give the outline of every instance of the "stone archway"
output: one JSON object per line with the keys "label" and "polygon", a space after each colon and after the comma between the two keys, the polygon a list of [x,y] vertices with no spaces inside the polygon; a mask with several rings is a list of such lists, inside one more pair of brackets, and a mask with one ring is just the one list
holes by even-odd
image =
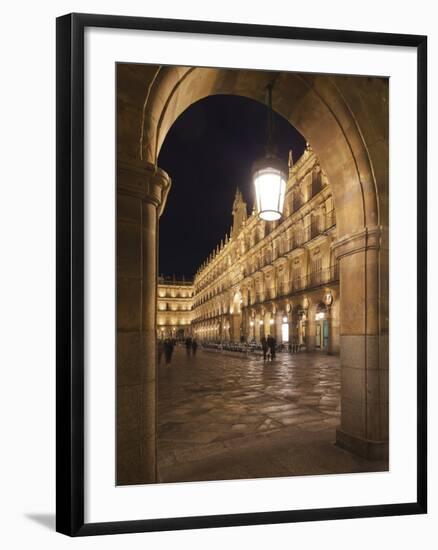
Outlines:
{"label": "stone archway", "polygon": [[213,94],[241,95],[263,102],[267,83],[276,76],[273,108],[298,129],[311,144],[331,182],[337,215],[338,240],[334,249],[340,268],[342,403],[341,427],[336,435],[338,444],[367,457],[381,457],[387,454],[388,426],[387,343],[388,325],[388,207],[388,89],[386,80],[376,78],[301,74],[181,67],[159,67],[120,64],[118,70],[118,319],[118,483],[138,483],[156,480],[155,447],[155,349],[152,344],[155,340],[157,220],[165,205],[171,179],[157,165],[159,151],[169,129],[178,116],[194,102]]}

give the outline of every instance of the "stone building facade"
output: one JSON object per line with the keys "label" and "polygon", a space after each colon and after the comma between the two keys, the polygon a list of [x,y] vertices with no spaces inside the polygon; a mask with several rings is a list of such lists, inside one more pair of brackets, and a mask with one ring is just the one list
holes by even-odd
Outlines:
{"label": "stone building facade", "polygon": [[291,153],[289,159],[289,172],[283,216],[279,222],[266,222],[259,219],[255,210],[248,217],[247,208],[239,189],[236,193],[232,211],[233,221],[230,236],[226,235],[197,272],[194,279],[192,335],[202,341],[258,342],[263,335],[274,335],[278,343],[293,342],[308,350],[323,350],[329,353],[339,353],[339,280],[337,263],[333,249],[336,238],[336,218],[331,188],[328,180],[311,148],[308,145],[301,158],[294,165]]}
{"label": "stone building facade", "polygon": [[158,279],[157,296],[157,337],[160,339],[170,338],[177,339],[182,339],[191,335],[191,325],[193,314],[193,309],[194,291],[193,282],[177,280],[169,278],[161,277]]}

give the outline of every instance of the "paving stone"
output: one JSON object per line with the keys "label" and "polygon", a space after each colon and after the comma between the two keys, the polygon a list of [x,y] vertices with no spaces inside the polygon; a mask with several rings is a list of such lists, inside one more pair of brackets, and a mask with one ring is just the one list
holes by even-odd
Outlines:
{"label": "paving stone", "polygon": [[[335,430],[340,420],[340,370],[338,357],[319,354],[279,354],[279,359],[266,366],[259,356],[232,356],[226,353],[208,353],[199,348],[197,358],[187,357],[184,350],[176,347],[170,367],[160,366],[158,375],[158,462],[159,478],[161,482],[264,477],[352,471],[369,471],[383,466],[352,459],[350,454],[334,446]],[[340,461],[334,467],[335,458]]]}
{"label": "paving stone", "polygon": [[301,415],[291,416],[277,419],[280,423],[287,426],[290,425],[298,425],[302,424],[306,422],[313,421],[320,419],[321,417],[320,415],[312,414],[303,414]]}

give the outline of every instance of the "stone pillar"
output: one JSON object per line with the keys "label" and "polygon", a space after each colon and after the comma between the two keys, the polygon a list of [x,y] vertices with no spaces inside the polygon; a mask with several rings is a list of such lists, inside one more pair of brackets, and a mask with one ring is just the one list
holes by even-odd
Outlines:
{"label": "stone pillar", "polygon": [[333,310],[330,306],[327,309],[327,314],[326,316],[328,328],[328,339],[327,354],[332,355],[334,352],[334,344],[333,323]]}
{"label": "stone pillar", "polygon": [[266,338],[271,334],[272,336],[270,321],[271,317],[269,313],[265,313],[264,317],[263,318],[263,324],[262,329],[263,327],[263,333]]}
{"label": "stone pillar", "polygon": [[388,259],[387,232],[379,228],[372,228],[345,238],[336,244],[336,254],[340,264],[340,294],[341,392],[341,425],[337,432],[337,442],[340,446],[369,459],[383,459],[388,457]]}
{"label": "stone pillar", "polygon": [[241,324],[241,314],[230,314],[230,340],[233,342],[240,342]]}
{"label": "stone pillar", "polygon": [[129,163],[118,162],[117,199],[117,475],[117,484],[134,484],[156,482],[156,295],[157,273],[157,240],[158,218],[164,206],[171,181],[167,174],[149,163],[134,161]]}
{"label": "stone pillar", "polygon": [[262,321],[262,319],[261,315],[258,314],[255,319],[255,336],[257,341],[260,342],[261,339],[264,333],[263,328],[263,324],[260,324],[260,321]]}
{"label": "stone pillar", "polygon": [[333,354],[340,354],[340,325],[339,314],[340,310],[339,297],[338,292],[330,309],[331,325],[331,348]]}
{"label": "stone pillar", "polygon": [[289,341],[292,345],[293,344],[298,342],[298,335],[296,315],[295,315],[291,310],[287,315],[289,326]]}
{"label": "stone pillar", "polygon": [[314,351],[316,342],[316,320],[315,322],[316,306],[312,302],[309,306],[307,313],[306,330],[306,351]]}
{"label": "stone pillar", "polygon": [[249,341],[250,339],[249,313],[247,309],[249,308],[245,307],[242,312],[242,334],[245,342]]}
{"label": "stone pillar", "polygon": [[276,331],[275,329],[276,334],[275,335],[277,342],[278,343],[282,343],[282,320],[284,315],[282,311],[278,312],[278,310],[275,316],[275,323]]}

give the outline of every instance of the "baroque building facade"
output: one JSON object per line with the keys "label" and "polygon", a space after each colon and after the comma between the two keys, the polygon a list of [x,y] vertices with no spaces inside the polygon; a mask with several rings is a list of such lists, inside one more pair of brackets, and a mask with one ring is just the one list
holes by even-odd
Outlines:
{"label": "baroque building facade", "polygon": [[194,291],[193,282],[171,278],[159,277],[158,281],[157,296],[157,337],[160,339],[170,338],[175,339],[182,339],[191,335],[191,324],[193,316],[193,309]]}
{"label": "baroque building facade", "polygon": [[277,222],[261,221],[254,210],[249,216],[241,192],[237,190],[232,210],[233,220],[230,236],[226,236],[197,271],[193,283],[193,306],[191,324],[191,334],[200,341],[259,342],[262,336],[273,335],[279,343],[295,343],[307,350],[321,350],[331,353],[339,353],[339,284],[338,267],[333,248],[336,238],[336,217],[330,183],[311,147],[307,146],[301,158],[295,163],[289,154],[289,175],[286,190],[283,218]]}

